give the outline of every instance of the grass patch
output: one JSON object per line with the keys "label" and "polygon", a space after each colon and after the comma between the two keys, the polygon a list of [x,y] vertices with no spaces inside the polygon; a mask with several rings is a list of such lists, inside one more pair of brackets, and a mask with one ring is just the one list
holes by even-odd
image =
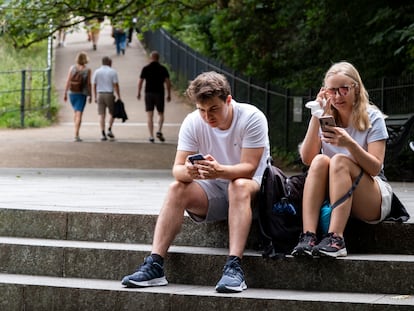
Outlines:
{"label": "grass patch", "polygon": [[[5,128],[10,128],[21,127],[22,123],[21,118],[22,102],[24,109],[24,127],[42,127],[47,126],[54,122],[58,106],[57,101],[57,96],[52,91],[50,106],[48,103],[48,84],[47,59],[47,42],[42,42],[34,45],[26,49],[17,50],[0,36],[0,127]],[[25,90],[24,94],[21,89]]]}

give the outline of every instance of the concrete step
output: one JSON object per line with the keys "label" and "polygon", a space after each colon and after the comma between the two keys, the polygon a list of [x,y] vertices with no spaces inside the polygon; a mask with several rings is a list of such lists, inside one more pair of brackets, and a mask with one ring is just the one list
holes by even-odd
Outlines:
{"label": "concrete step", "polygon": [[[327,291],[335,290],[345,292],[404,294],[414,294],[414,255],[381,255],[369,254],[353,255],[335,260],[326,258],[314,259],[300,259],[291,257],[273,260],[264,260],[257,251],[246,251],[243,261],[243,265],[248,285],[255,288]],[[120,281],[124,275],[132,273],[150,251],[150,245],[101,242],[85,242],[77,241],[0,237],[0,271],[6,273],[61,277],[94,278]],[[167,279],[172,283],[214,286],[220,277],[227,254],[227,249],[200,247],[172,246],[166,259],[165,268]]]}
{"label": "concrete step", "polygon": [[[257,222],[253,225],[243,263],[249,290],[239,295],[218,295],[213,289],[221,274],[227,254],[228,236],[226,223],[195,225],[186,216],[181,233],[177,237],[166,259],[166,274],[171,286],[139,290],[124,289],[120,283],[121,278],[135,270],[149,252],[157,214],[172,178],[169,171],[141,170],[20,170],[1,170],[0,181],[4,195],[0,204],[0,272],[13,274],[3,281],[0,274],[0,310],[46,310],[81,310],[92,307],[102,310],[139,309],[151,310],[214,309],[262,310],[273,309],[289,310],[300,309],[312,310],[351,309],[402,310],[413,307],[411,295],[414,291],[414,255],[409,237],[414,235],[414,223],[384,223],[373,226],[352,224],[346,239],[349,256],[341,259],[296,259],[291,257],[265,261],[257,249],[259,245]],[[401,184],[399,194],[412,210],[412,186]]]}
{"label": "concrete step", "polygon": [[310,311],[337,310],[412,310],[414,306],[414,297],[409,295],[389,294],[374,294],[354,293],[301,291],[287,290],[266,290],[252,287],[242,293],[234,294],[220,294],[215,292],[213,286],[203,286],[176,284],[171,283],[167,286],[154,288],[132,289],[123,288],[118,282],[107,280],[79,278],[66,278],[8,274],[0,274],[0,310],[88,310],[92,309],[99,310],[197,310],[201,311],[214,309],[221,310],[306,310]]}
{"label": "concrete step", "polygon": [[[151,244],[157,215],[152,214],[118,213],[112,210],[108,212],[94,212],[93,208],[86,209],[79,211],[73,208],[68,208],[63,211],[36,209],[26,209],[2,208],[0,212],[0,236],[9,236],[67,240]],[[376,225],[369,225],[351,220],[346,233],[346,240],[348,253],[414,254],[414,249],[411,242],[407,237],[414,236],[414,223],[406,223],[386,222]],[[191,221],[189,217],[185,217],[181,233],[175,238],[174,245],[228,248],[228,230],[226,222],[198,225]],[[247,245],[251,249],[260,250],[262,242],[259,237],[259,228],[256,220],[252,226]]]}

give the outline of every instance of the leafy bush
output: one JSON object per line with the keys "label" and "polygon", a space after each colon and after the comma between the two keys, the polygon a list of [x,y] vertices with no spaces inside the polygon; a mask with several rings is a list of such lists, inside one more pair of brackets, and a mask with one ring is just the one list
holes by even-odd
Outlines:
{"label": "leafy bush", "polygon": [[290,171],[302,171],[306,168],[305,167],[300,158],[300,156],[298,152],[293,152],[274,147],[273,147],[271,151],[271,153],[274,163],[275,166],[277,166],[283,170]]}

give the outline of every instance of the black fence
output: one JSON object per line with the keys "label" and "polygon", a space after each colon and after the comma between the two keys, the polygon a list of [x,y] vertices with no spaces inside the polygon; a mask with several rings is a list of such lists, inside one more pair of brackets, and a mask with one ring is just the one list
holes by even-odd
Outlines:
{"label": "black fence", "polygon": [[[50,96],[51,84],[51,68],[36,70],[26,69],[15,71],[0,72],[3,77],[7,77],[10,81],[14,81],[17,83],[12,83],[20,86],[16,88],[4,88],[0,90],[1,106],[0,115],[15,112],[20,112],[20,127],[24,127],[27,114],[34,111],[43,111],[47,117],[50,117],[50,104],[51,100]],[[18,102],[15,98],[19,98]]]}
{"label": "black fence", "polygon": [[[169,65],[173,73],[174,85],[183,90],[187,87],[189,81],[193,79],[200,73],[213,70],[224,74],[228,79],[232,87],[232,96],[238,101],[252,103],[265,113],[269,122],[269,133],[272,147],[290,151],[296,151],[298,145],[304,137],[310,116],[309,110],[303,106],[308,101],[314,98],[319,88],[304,90],[298,90],[284,89],[269,83],[258,81],[251,77],[244,76],[216,61],[201,55],[173,37],[163,29],[144,33],[144,43],[147,49],[159,51],[162,61]],[[387,114],[402,114],[414,112],[414,74],[399,78],[383,78],[377,81],[365,81],[371,100]]]}
{"label": "black fence", "polygon": [[25,121],[28,115],[32,112],[41,111],[47,118],[51,119],[51,101],[52,79],[52,37],[48,41],[47,62],[48,66],[44,69],[26,69],[10,71],[0,71],[0,78],[1,84],[0,93],[1,104],[0,109],[0,115],[16,112],[20,114],[20,123],[14,126],[25,127]]}

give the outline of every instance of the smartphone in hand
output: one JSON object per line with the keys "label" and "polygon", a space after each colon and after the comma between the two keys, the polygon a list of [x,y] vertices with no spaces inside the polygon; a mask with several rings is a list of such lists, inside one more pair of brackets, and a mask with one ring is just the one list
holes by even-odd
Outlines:
{"label": "smartphone in hand", "polygon": [[204,156],[201,154],[195,154],[188,157],[188,158],[191,163],[194,164],[195,161],[204,160],[205,160]]}
{"label": "smartphone in hand", "polygon": [[329,126],[336,127],[335,119],[331,116],[323,116],[319,118],[320,125],[323,132],[329,132],[329,130],[327,130],[326,126]]}

